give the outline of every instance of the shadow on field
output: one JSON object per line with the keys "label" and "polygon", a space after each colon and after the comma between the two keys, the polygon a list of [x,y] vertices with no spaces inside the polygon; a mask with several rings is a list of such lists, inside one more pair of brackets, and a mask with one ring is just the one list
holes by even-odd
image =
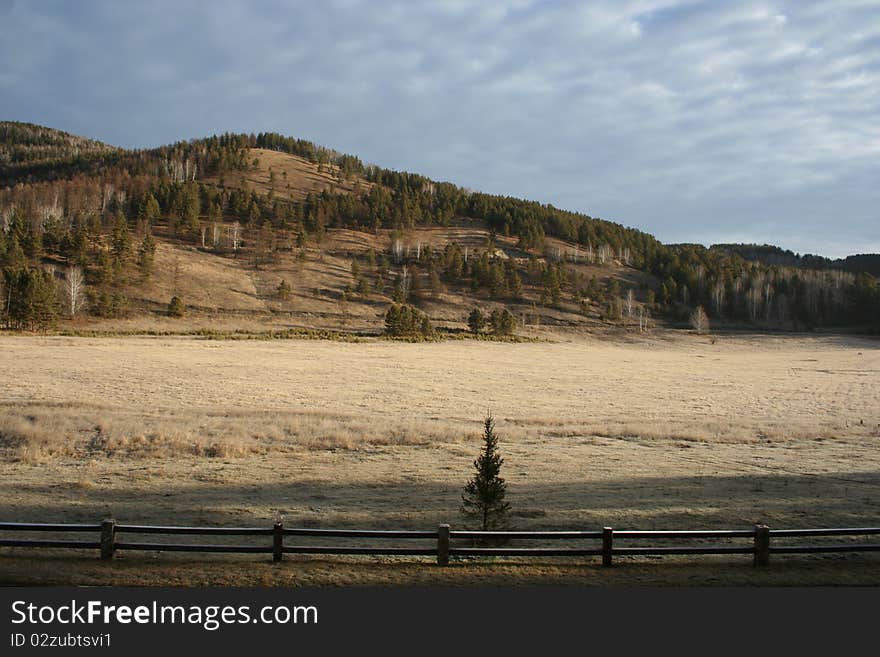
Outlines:
{"label": "shadow on field", "polygon": [[[120,522],[151,524],[267,525],[280,512],[287,526],[429,529],[444,521],[461,528],[459,512],[461,487],[438,482],[396,482],[387,484],[339,483],[323,480],[292,481],[282,479],[251,484],[195,481],[140,485],[136,482],[86,485],[24,485],[9,481],[0,482],[0,521],[61,522],[97,522],[108,516]],[[514,476],[507,481],[513,526],[522,529],[591,529],[604,527],[649,529],[746,528],[760,522],[776,527],[880,526],[880,472],[854,472],[825,475],[766,474],[758,476],[636,478],[600,482],[581,481],[556,484],[518,484]],[[14,504],[17,495],[41,503]]]}

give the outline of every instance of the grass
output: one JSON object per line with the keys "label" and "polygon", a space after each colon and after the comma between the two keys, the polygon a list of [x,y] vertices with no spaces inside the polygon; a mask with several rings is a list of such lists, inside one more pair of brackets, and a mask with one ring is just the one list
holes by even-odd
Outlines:
{"label": "grass", "polygon": [[448,567],[439,567],[430,559],[383,557],[327,557],[289,556],[282,563],[274,564],[264,558],[195,556],[144,553],[139,555],[118,557],[112,562],[100,562],[95,555],[73,556],[54,553],[37,557],[20,551],[0,553],[0,585],[157,586],[250,586],[273,587],[358,586],[565,586],[591,587],[682,586],[880,586],[880,560],[874,555],[851,555],[846,558],[786,557],[774,559],[768,567],[754,568],[747,556],[738,559],[705,557],[699,560],[683,558],[664,558],[662,562],[620,558],[613,568],[604,568],[594,559],[519,560],[507,559],[453,560]]}
{"label": "grass", "polygon": [[[875,343],[854,338],[765,338],[722,336],[716,342],[668,336],[621,343],[586,339],[518,344],[457,340],[412,344],[367,338],[357,343],[326,340],[211,340],[202,336],[93,338],[0,335],[0,520],[87,523],[108,516],[130,523],[259,526],[281,513],[289,525],[402,529],[457,525],[461,491],[479,451],[480,421],[489,405],[495,418],[516,529],[544,530],[599,527],[665,529],[749,527],[760,521],[776,528],[876,525],[880,516],[877,439],[880,435],[880,389],[874,384],[880,356]],[[877,583],[870,557],[811,561],[767,576],[738,561],[627,562],[607,573],[585,563],[462,562],[445,571],[416,560],[293,560],[278,567],[247,559],[179,561],[168,555],[128,555],[112,566],[45,553],[38,556],[1,551],[0,571],[12,581],[44,581],[129,582],[142,565],[146,582],[284,583],[471,583],[497,572],[499,582],[622,583],[624,572],[659,581],[760,582]]]}
{"label": "grass", "polygon": [[218,331],[199,329],[181,335],[150,334],[151,340],[96,334],[4,337],[2,362],[8,374],[5,401],[0,401],[0,458],[36,463],[53,459],[96,455],[146,457],[175,454],[235,458],[300,449],[353,449],[369,446],[456,443],[471,436],[488,403],[497,409],[508,440],[601,437],[626,441],[673,440],[681,450],[706,444],[773,445],[825,441],[831,444],[863,442],[880,435],[877,389],[869,385],[878,351],[860,341],[853,349],[830,341],[766,340],[758,351],[750,339],[723,338],[717,344],[687,339],[612,345],[592,341],[563,343],[440,332],[436,340],[414,345],[405,340],[320,330]]}
{"label": "grass", "polygon": [[38,333],[5,329],[0,329],[0,333],[12,336],[32,336],[36,335],[66,337],[91,338],[160,337],[192,337],[213,340],[323,340],[339,342],[357,343],[369,340],[385,340],[395,342],[439,342],[449,340],[468,340],[517,344],[527,343],[552,342],[546,338],[517,335],[497,335],[489,333],[475,334],[458,330],[441,328],[426,336],[390,336],[374,331],[351,331],[327,329],[290,328],[281,330],[266,329],[262,330],[237,329],[223,330],[200,328],[198,329],[163,330],[151,329],[109,329],[105,330],[91,329],[48,329]]}

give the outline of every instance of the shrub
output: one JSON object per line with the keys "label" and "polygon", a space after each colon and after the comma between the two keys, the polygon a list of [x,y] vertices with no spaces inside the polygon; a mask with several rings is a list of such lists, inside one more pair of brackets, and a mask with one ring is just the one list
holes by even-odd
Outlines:
{"label": "shrub", "polygon": [[173,317],[183,317],[185,313],[185,306],[183,302],[180,297],[174,296],[169,303],[168,310],[168,314]]}

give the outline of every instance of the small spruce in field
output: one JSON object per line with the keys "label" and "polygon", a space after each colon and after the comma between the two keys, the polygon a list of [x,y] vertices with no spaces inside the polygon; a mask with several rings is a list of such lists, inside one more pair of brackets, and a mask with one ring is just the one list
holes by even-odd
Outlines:
{"label": "small spruce in field", "polygon": [[463,504],[461,510],[462,514],[470,520],[479,523],[479,529],[483,531],[502,530],[508,527],[507,519],[511,504],[504,501],[506,490],[505,480],[498,475],[503,461],[497,449],[498,438],[494,431],[494,419],[489,413],[484,420],[483,447],[479,456],[474,462],[476,472],[473,478],[466,484],[462,497]]}

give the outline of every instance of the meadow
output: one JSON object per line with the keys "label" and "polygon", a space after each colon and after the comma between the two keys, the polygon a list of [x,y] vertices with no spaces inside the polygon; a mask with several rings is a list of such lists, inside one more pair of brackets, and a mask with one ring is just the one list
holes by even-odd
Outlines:
{"label": "meadow", "polygon": [[[495,417],[515,527],[523,529],[594,529],[608,524],[623,529],[747,528],[760,521],[777,528],[880,525],[880,344],[867,339],[831,336],[703,336],[658,331],[651,335],[612,340],[558,334],[553,340],[515,344],[461,340],[414,344],[375,340],[354,343],[314,340],[230,341],[180,337],[0,337],[0,518],[10,521],[94,522],[108,516],[127,522],[166,524],[264,524],[281,514],[288,525],[416,529],[457,522],[461,491],[480,447],[481,420],[488,411]],[[347,571],[318,562],[330,582],[350,571],[352,581],[406,581],[411,564],[396,564],[381,577],[355,561]],[[0,571],[40,573],[42,562],[7,549],[0,557]],[[834,581],[880,581],[876,558],[864,556],[869,569]],[[256,583],[225,564],[213,582]],[[555,565],[532,575],[554,581]],[[503,567],[498,577],[529,577],[528,570],[512,575]],[[180,562],[176,572],[194,572],[192,563]],[[138,554],[113,568],[131,568]]]}

